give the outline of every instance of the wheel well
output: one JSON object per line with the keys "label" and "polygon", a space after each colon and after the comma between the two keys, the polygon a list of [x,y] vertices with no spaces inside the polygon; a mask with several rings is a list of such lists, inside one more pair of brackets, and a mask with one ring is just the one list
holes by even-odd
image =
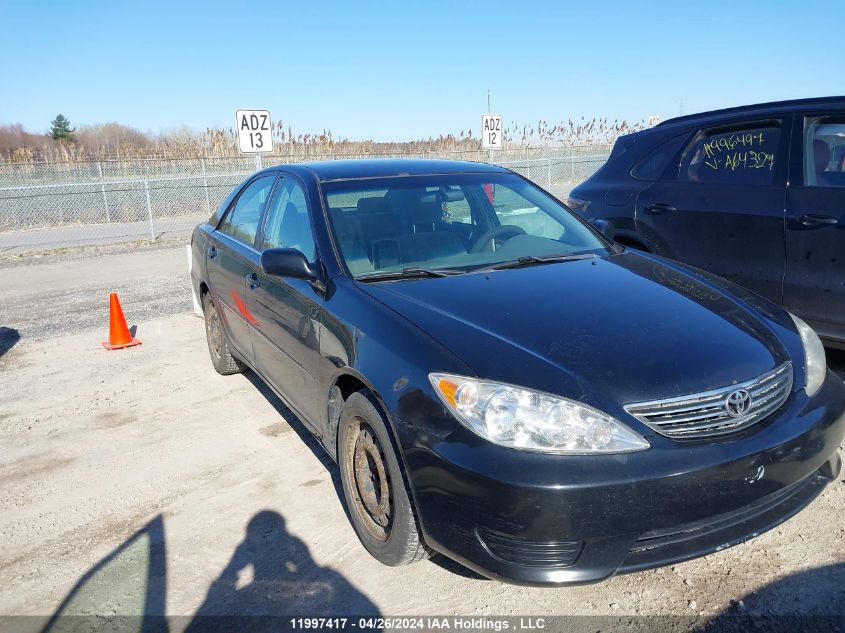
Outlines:
{"label": "wheel well", "polygon": [[200,305],[204,307],[205,302],[205,298],[209,291],[207,284],[203,281],[200,283],[199,290],[200,295],[199,298]]}
{"label": "wheel well", "polygon": [[368,388],[360,379],[352,375],[344,374],[337,379],[335,386],[339,388],[341,396],[345,401],[352,393]]}
{"label": "wheel well", "polygon": [[344,403],[348,399],[351,394],[368,388],[366,384],[358,378],[352,375],[344,374],[339,377],[329,391],[327,407],[327,412],[329,440],[325,445],[335,459],[337,459],[337,429]]}

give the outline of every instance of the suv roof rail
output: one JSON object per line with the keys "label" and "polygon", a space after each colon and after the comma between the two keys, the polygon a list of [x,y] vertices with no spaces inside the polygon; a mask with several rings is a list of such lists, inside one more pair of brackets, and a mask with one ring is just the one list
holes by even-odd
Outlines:
{"label": "suv roof rail", "polygon": [[761,110],[823,104],[827,103],[836,102],[845,103],[845,96],[831,96],[827,97],[821,97],[787,100],[767,102],[726,108],[684,115],[668,119],[659,123],[656,127],[664,126],[670,124],[718,115],[736,113],[747,111]]}

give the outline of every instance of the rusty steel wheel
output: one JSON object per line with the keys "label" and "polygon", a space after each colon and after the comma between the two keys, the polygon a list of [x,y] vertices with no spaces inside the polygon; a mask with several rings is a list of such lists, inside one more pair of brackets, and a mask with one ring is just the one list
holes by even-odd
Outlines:
{"label": "rusty steel wheel", "polygon": [[374,557],[385,564],[393,566],[407,564],[427,557],[428,551],[422,542],[401,468],[387,428],[387,423],[374,398],[369,392],[357,392],[350,395],[344,405],[338,428],[338,461],[344,495],[351,522],[361,542]]}
{"label": "rusty steel wheel", "polygon": [[244,371],[245,365],[231,354],[225,336],[219,312],[211,296],[207,293],[203,298],[204,308],[205,326],[210,357],[215,370],[222,375],[228,375]]}
{"label": "rusty steel wheel", "polygon": [[379,541],[386,541],[390,533],[391,526],[392,504],[389,476],[384,461],[384,454],[373,431],[364,420],[355,419],[359,425],[357,431],[353,430],[355,436],[352,448],[353,475],[355,482],[356,508],[370,534]]}

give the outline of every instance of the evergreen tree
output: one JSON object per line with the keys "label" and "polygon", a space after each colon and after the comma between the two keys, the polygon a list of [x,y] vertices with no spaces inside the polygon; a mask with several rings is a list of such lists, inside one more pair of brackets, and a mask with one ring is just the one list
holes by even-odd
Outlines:
{"label": "evergreen tree", "polygon": [[58,114],[56,118],[51,123],[51,128],[49,132],[50,136],[55,140],[66,141],[73,141],[74,139],[73,134],[74,130],[70,125],[70,121],[61,114]]}

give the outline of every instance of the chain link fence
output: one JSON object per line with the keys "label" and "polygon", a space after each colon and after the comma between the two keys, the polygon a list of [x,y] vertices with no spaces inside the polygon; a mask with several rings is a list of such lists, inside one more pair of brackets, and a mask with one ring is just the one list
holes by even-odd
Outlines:
{"label": "chain link fence", "polygon": [[[259,160],[249,156],[218,158],[87,161],[54,164],[24,163],[0,163],[0,252],[19,252],[144,239],[155,240],[163,235],[188,234],[197,223],[208,217],[230,190],[259,167],[304,160],[371,158],[375,155],[332,154],[289,157],[266,156]],[[553,193],[560,195],[595,172],[607,160],[611,146],[593,145],[581,147],[508,149],[493,153],[491,161],[520,173]],[[473,151],[402,154],[378,154],[378,158],[437,158],[490,161],[490,152]]]}

